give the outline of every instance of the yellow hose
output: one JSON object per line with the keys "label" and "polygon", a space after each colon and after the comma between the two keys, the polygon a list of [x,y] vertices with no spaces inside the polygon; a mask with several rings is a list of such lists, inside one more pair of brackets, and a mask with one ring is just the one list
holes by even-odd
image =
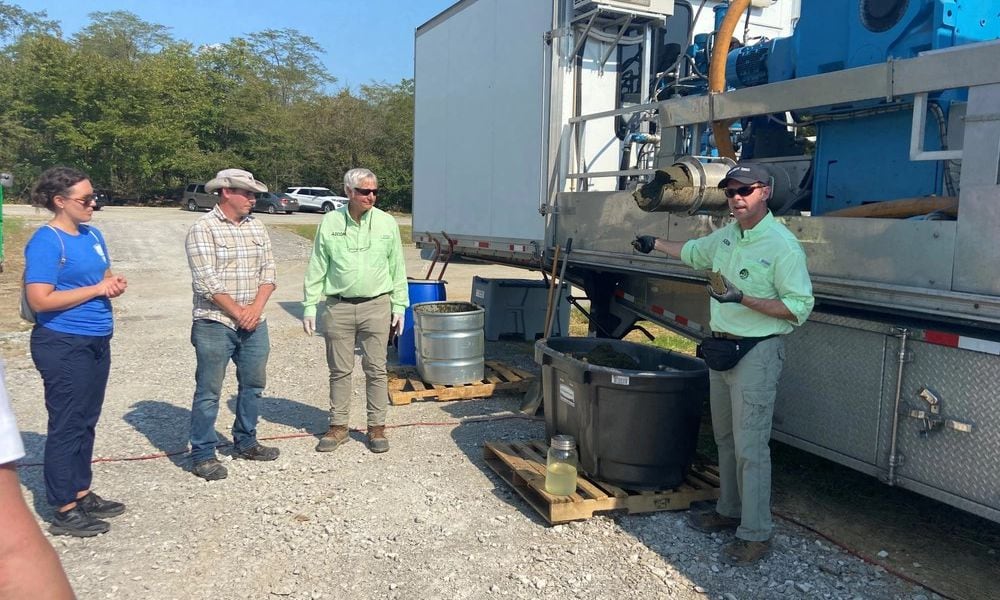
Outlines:
{"label": "yellow hose", "polygon": [[[709,71],[709,94],[723,94],[726,89],[725,73],[727,56],[730,48],[732,35],[744,13],[749,7],[751,0],[732,0],[718,32],[713,48]],[[736,156],[735,151],[730,139],[729,128],[731,121],[713,121],[712,129],[719,155],[735,160]]]}

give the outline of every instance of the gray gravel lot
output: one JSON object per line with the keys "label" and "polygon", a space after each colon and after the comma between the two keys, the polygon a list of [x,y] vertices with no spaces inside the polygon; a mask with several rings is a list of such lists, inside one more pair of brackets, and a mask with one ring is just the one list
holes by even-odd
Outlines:
{"label": "gray gravel lot", "polygon": [[[129,277],[129,291],[114,303],[117,319],[111,380],[96,443],[95,491],[128,504],[128,512],[112,521],[112,532],[92,539],[51,538],[80,598],[297,598],[675,598],[679,599],[810,598],[935,598],[805,532],[779,520],[774,555],[756,567],[735,570],[718,561],[726,536],[704,536],[684,526],[684,513],[604,516],[551,528],[483,463],[483,441],[542,438],[544,423],[515,415],[521,398],[509,396],[445,403],[423,402],[389,409],[391,452],[380,455],[368,453],[357,431],[352,442],[330,454],[314,453],[315,433],[325,430],[328,387],[322,339],[303,335],[298,319],[302,275],[310,243],[288,232],[271,229],[279,266],[279,286],[267,310],[272,345],[268,384],[257,434],[280,448],[282,455],[275,463],[226,462],[231,475],[224,481],[205,482],[189,474],[186,454],[195,355],[189,343],[190,281],[181,243],[195,215],[177,210],[113,208],[98,214],[94,223],[106,233],[117,269]],[[7,361],[7,383],[29,453],[20,471],[26,498],[43,520],[48,517],[40,468],[46,420],[40,379],[26,354]],[[468,299],[472,274],[500,277],[537,277],[520,271],[458,263],[448,268],[449,298]],[[489,343],[486,355],[535,371],[529,344]],[[228,441],[235,381],[229,373],[217,427]],[[351,424],[363,427],[363,379],[358,368]],[[411,274],[422,274],[426,266],[412,249],[407,260]],[[320,218],[316,215],[264,216],[265,223]]]}

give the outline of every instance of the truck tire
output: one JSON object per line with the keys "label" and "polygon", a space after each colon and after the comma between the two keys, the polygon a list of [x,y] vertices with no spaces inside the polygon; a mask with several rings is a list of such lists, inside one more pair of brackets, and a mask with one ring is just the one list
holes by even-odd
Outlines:
{"label": "truck tire", "polygon": [[198,207],[194,199],[189,199],[187,204],[187,208],[188,210],[193,212],[198,210]]}

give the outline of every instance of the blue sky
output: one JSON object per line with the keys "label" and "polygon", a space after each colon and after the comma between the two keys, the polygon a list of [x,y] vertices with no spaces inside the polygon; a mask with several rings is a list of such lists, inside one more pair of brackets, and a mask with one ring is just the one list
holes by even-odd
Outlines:
{"label": "blue sky", "polygon": [[88,13],[127,10],[145,21],[169,27],[174,38],[188,41],[196,45],[224,42],[238,35],[270,29],[294,29],[312,37],[326,52],[320,57],[327,68],[338,80],[337,86],[349,85],[352,89],[371,81],[394,83],[413,76],[413,41],[415,28],[453,4],[454,0],[99,0],[5,0],[31,12],[46,11],[49,18],[60,23],[64,37],[68,38],[89,23]]}

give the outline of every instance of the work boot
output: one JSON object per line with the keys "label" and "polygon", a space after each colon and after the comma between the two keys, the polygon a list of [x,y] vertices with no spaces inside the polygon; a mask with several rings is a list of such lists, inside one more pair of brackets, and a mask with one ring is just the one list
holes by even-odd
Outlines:
{"label": "work boot", "polygon": [[762,542],[756,541],[751,541],[738,538],[723,547],[720,556],[720,560],[727,564],[734,566],[746,566],[754,564],[769,555],[771,550],[771,542],[768,540]]}
{"label": "work boot", "polygon": [[91,491],[85,496],[77,500],[77,503],[89,516],[103,519],[117,516],[125,512],[126,508],[124,504],[119,502],[103,499],[95,493]]}
{"label": "work boot", "polygon": [[227,469],[215,458],[213,458],[193,464],[192,473],[208,481],[225,479],[228,475]]}
{"label": "work boot", "polygon": [[368,443],[370,451],[374,453],[383,453],[389,451],[389,443],[385,435],[385,425],[380,426],[369,426],[368,431]]}
{"label": "work boot", "polygon": [[258,443],[253,446],[242,451],[236,451],[233,456],[240,459],[258,461],[272,461],[277,459],[280,453],[279,449],[274,447],[267,447]]}
{"label": "work boot", "polygon": [[109,532],[110,524],[87,514],[79,504],[71,509],[63,512],[58,511],[54,513],[49,530],[54,535],[68,535],[76,537],[90,537]]}
{"label": "work boot", "polygon": [[687,516],[687,522],[689,526],[696,530],[706,533],[713,533],[725,531],[732,531],[738,528],[741,522],[740,518],[727,517],[720,514],[714,510],[701,513],[693,512],[689,512]]}
{"label": "work boot", "polygon": [[320,439],[315,449],[318,452],[329,452],[334,450],[349,439],[349,430],[347,426],[337,426],[331,425],[326,433]]}

